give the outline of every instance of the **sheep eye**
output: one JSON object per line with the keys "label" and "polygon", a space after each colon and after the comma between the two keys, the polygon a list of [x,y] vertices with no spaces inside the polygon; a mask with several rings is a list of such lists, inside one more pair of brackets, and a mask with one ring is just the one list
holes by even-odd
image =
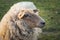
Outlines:
{"label": "sheep eye", "polygon": [[28,17],[29,15],[30,14],[25,14],[24,17]]}

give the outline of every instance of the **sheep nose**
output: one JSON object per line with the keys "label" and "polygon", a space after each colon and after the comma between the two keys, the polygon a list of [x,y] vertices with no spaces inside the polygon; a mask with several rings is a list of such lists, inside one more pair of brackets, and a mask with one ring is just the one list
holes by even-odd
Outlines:
{"label": "sheep nose", "polygon": [[45,26],[45,22],[40,22],[40,28],[43,28]]}
{"label": "sheep nose", "polygon": [[45,25],[45,22],[40,22],[41,25]]}

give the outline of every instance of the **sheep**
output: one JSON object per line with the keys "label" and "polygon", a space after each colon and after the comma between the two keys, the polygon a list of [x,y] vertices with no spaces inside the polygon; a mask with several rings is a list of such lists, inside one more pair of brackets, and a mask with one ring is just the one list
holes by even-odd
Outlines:
{"label": "sheep", "polygon": [[43,28],[45,24],[44,18],[43,20],[38,14],[40,12],[38,10],[34,4],[33,2],[19,2],[15,4],[14,4],[9,10],[3,17],[1,20],[0,25],[0,40],[37,40],[37,36],[40,35],[38,34],[42,32],[42,29],[40,28]]}

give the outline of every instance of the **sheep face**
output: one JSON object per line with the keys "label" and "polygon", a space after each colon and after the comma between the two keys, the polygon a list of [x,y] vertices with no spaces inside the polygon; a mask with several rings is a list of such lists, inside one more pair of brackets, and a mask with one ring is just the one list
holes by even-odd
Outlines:
{"label": "sheep face", "polygon": [[18,18],[23,20],[29,27],[29,28],[33,28],[37,27],[41,28],[45,25],[45,21],[38,15],[38,10],[34,9],[36,10],[26,9],[25,10],[21,10],[18,15]]}

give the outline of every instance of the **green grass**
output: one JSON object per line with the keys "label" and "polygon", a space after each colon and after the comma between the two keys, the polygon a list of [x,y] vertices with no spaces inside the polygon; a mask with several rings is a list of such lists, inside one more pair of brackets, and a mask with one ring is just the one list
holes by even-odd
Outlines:
{"label": "green grass", "polygon": [[[39,15],[43,18],[45,19],[46,23],[46,25],[43,29],[44,32],[48,32],[46,35],[44,34],[42,38],[38,39],[41,40],[39,39],[44,40],[58,40],[56,39],[60,40],[59,36],[60,38],[59,34],[60,36],[60,0],[0,0],[0,21],[3,16],[10,8],[13,4],[21,1],[30,1],[34,2],[34,4],[38,7],[36,8],[40,9],[40,11]],[[53,32],[54,33],[50,34],[52,33],[48,34],[49,32]],[[57,32],[57,35],[53,35],[56,34],[54,32]]]}

